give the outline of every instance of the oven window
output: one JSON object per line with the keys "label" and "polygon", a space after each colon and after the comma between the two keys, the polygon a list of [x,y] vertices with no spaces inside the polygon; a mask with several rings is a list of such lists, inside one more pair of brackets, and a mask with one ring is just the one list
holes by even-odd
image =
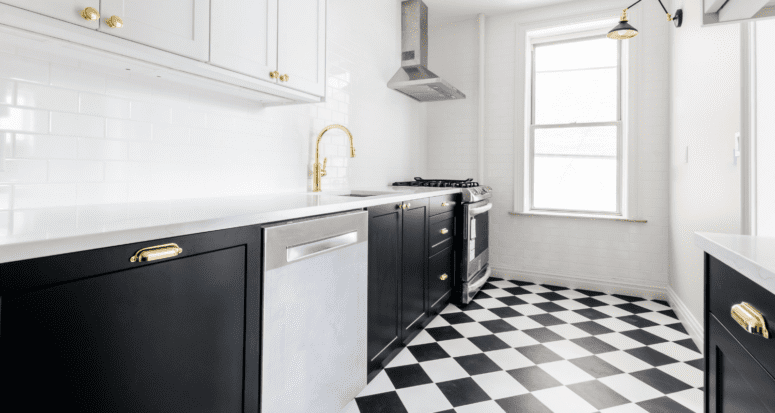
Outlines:
{"label": "oven window", "polygon": [[480,256],[480,254],[488,249],[489,217],[489,212],[485,212],[475,217],[476,223],[475,225],[476,229],[475,252],[474,258]]}

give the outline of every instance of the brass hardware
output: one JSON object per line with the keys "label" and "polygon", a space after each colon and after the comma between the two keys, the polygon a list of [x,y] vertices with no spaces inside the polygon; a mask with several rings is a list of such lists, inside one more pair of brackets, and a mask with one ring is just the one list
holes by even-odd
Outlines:
{"label": "brass hardware", "polygon": [[271,79],[278,79],[280,77],[280,73],[277,71],[273,71],[272,73],[271,71],[269,75]]}
{"label": "brass hardware", "polygon": [[402,209],[406,210],[407,209],[407,205],[405,204],[403,204],[402,207]]}
{"label": "brass hardware", "polygon": [[114,15],[109,18],[105,20],[107,25],[112,28],[119,28],[123,27],[123,20],[119,17]]}
{"label": "brass hardware", "polygon": [[446,207],[450,205],[448,204],[450,203],[444,202],[441,204],[442,207]]}
{"label": "brass hardware", "polygon": [[407,209],[411,207],[411,203],[407,203],[405,206],[406,210]]}
{"label": "brass hardware", "polygon": [[288,82],[289,80],[289,75],[285,74],[284,74],[278,78],[282,82]]}
{"label": "brass hardware", "polygon": [[322,177],[326,176],[325,165],[327,158],[324,161],[322,168],[319,161],[320,147],[320,142],[324,134],[332,129],[339,129],[345,132],[349,138],[351,149],[351,158],[355,158],[355,152],[353,142],[353,137],[350,131],[342,125],[334,124],[335,125],[330,125],[323,129],[317,137],[316,141],[315,162],[313,166],[313,192],[322,192],[321,183]]}
{"label": "brass hardware", "polygon": [[174,243],[166,244],[152,247],[144,248],[136,252],[135,255],[130,258],[130,262],[135,262],[152,261],[167,258],[174,257],[182,253],[184,250]]}
{"label": "brass hardware", "polygon": [[766,326],[766,322],[762,314],[749,303],[744,302],[731,307],[731,315],[734,320],[750,333],[753,334],[760,335],[767,339],[770,337]]}
{"label": "brass hardware", "polygon": [[97,20],[101,17],[100,16],[99,12],[95,9],[91,7],[88,7],[81,11],[81,16],[86,20]]}
{"label": "brass hardware", "polygon": [[667,14],[667,21],[671,22],[672,20],[673,22],[673,17],[668,13]]}
{"label": "brass hardware", "polygon": [[445,273],[440,276],[440,280],[444,281],[448,279],[448,274]]}
{"label": "brass hardware", "polygon": [[397,209],[402,209],[403,207],[403,205],[401,204],[399,204],[397,205],[396,206]]}
{"label": "brass hardware", "polygon": [[450,231],[446,228],[444,228],[440,230],[440,233],[443,235],[447,234]]}

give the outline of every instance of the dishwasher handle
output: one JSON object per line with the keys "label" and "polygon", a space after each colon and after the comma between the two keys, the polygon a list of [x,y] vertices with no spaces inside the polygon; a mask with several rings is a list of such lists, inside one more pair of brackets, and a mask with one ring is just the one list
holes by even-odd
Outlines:
{"label": "dishwasher handle", "polygon": [[300,245],[286,248],[287,260],[288,263],[295,261],[334,250],[346,246],[357,243],[358,239],[358,231],[353,231],[349,233],[324,239],[319,241],[315,241]]}

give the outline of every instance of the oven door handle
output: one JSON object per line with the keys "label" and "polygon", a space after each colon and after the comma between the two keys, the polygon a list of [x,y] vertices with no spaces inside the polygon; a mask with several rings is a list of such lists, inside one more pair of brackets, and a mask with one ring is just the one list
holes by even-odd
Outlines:
{"label": "oven door handle", "polygon": [[493,205],[492,203],[488,203],[487,205],[481,207],[470,209],[468,213],[469,217],[473,218],[474,217],[478,215],[482,214],[492,209]]}

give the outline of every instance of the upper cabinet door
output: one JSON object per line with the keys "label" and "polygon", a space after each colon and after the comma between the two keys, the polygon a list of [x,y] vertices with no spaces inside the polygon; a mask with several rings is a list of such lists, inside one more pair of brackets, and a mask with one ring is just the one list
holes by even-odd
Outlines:
{"label": "upper cabinet door", "polygon": [[93,20],[86,20],[81,14],[88,6],[98,11],[100,7],[100,0],[59,0],[55,1],[47,0],[1,0],[0,3],[6,4],[53,18],[93,29],[97,29],[99,25],[99,19]]}
{"label": "upper cabinet door", "polygon": [[257,0],[247,1],[225,0],[211,0],[210,61],[213,65],[272,82],[277,81],[270,77],[270,73],[277,70],[277,15],[278,0]]}
{"label": "upper cabinet door", "polygon": [[325,96],[326,20],[326,0],[283,0],[279,3],[278,38],[278,72],[288,77],[281,77],[281,84],[300,91],[320,96]]}
{"label": "upper cabinet door", "polygon": [[[209,60],[209,0],[101,0],[101,17],[99,30],[112,35],[184,56],[203,61]],[[110,27],[105,21],[115,15],[123,21],[123,27]],[[244,21],[240,22],[235,20],[235,24],[249,24]],[[238,18],[247,16],[234,16]]]}

